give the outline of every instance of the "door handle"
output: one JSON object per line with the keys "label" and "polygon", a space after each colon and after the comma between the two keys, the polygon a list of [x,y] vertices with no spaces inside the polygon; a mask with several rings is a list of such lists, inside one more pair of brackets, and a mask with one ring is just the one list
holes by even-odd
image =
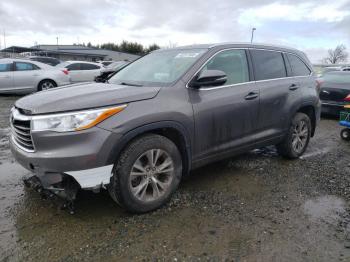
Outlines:
{"label": "door handle", "polygon": [[34,74],[31,76],[39,76],[39,74]]}
{"label": "door handle", "polygon": [[291,86],[290,84],[289,90],[292,90],[293,91],[298,89],[299,87],[300,86],[296,84],[292,84]]}
{"label": "door handle", "polygon": [[6,75],[2,77],[0,78],[10,78],[10,76],[8,75]]}
{"label": "door handle", "polygon": [[249,94],[245,96],[245,100],[252,100],[258,97],[260,95],[256,92],[250,92]]}

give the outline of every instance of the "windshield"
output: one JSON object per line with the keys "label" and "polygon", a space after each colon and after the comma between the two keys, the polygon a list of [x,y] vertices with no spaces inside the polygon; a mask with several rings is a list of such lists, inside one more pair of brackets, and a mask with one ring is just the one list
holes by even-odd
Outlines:
{"label": "windshield", "polygon": [[350,73],[346,72],[336,72],[338,73],[333,72],[331,73],[327,73],[323,76],[323,80],[326,82],[328,82],[340,84],[350,84]]}
{"label": "windshield", "polygon": [[121,61],[117,62],[114,62],[110,64],[107,66],[105,67],[109,69],[118,68],[121,66],[125,65],[127,62],[125,61]]}
{"label": "windshield", "polygon": [[172,83],[177,80],[208,50],[206,49],[189,49],[183,50],[177,49],[173,50],[169,49],[170,50],[156,51],[137,60],[120,71],[109,80],[109,83],[115,84],[119,84],[147,86],[168,86]]}

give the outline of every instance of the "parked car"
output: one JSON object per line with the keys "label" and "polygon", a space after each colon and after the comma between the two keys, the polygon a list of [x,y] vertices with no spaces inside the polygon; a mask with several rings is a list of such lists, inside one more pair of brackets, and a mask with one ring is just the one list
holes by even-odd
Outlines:
{"label": "parked car", "polygon": [[73,83],[78,82],[90,82],[94,81],[95,77],[99,76],[101,73],[101,69],[104,67],[100,64],[91,62],[79,61],[67,61],[57,65],[56,67],[60,68],[64,68],[68,70],[70,74],[71,80]]}
{"label": "parked car", "polygon": [[102,69],[101,70],[101,75],[96,77],[95,80],[97,82],[106,82],[112,75],[120,70],[124,67],[128,65],[131,62],[121,61],[117,61],[119,62],[114,62]]}
{"label": "parked car", "polygon": [[0,59],[0,93],[26,94],[38,91],[50,89],[56,87],[70,84],[70,79],[68,71],[63,69],[58,69],[54,67],[39,62],[19,59]]}
{"label": "parked car", "polygon": [[111,64],[115,62],[113,61],[100,61],[96,62],[104,66],[105,67],[109,66]]}
{"label": "parked car", "polygon": [[350,93],[350,71],[333,71],[327,73],[319,80],[321,85],[320,98],[322,102],[322,113],[335,116],[339,116],[340,111],[341,111],[346,103],[345,99]]}
{"label": "parked car", "polygon": [[53,66],[55,66],[61,63],[61,61],[59,59],[51,57],[37,56],[33,56],[29,57],[29,60],[40,62],[46,64]]}
{"label": "parked car", "polygon": [[[17,101],[11,115],[12,128],[11,147],[16,160],[29,170],[37,174],[34,178],[39,179],[45,190],[61,194],[66,191],[70,201],[75,199],[75,193],[78,188],[96,190],[107,187],[112,198],[130,212],[141,213],[157,209],[168,201],[179,185],[181,178],[189,173],[192,169],[260,147],[274,145],[282,156],[292,159],[300,157],[306,150],[320,117],[320,107],[319,92],[311,64],[304,53],[294,49],[254,44],[217,44],[213,45],[201,45],[154,51],[127,66],[112,77],[108,83],[89,83],[70,87],[68,93],[65,88],[36,94]],[[21,130],[27,130],[23,137],[16,133]]]}

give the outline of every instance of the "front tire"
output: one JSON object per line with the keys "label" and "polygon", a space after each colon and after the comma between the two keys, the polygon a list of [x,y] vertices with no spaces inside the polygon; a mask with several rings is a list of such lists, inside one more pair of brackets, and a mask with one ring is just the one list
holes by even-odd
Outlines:
{"label": "front tire", "polygon": [[113,175],[108,188],[111,196],[116,202],[130,212],[135,213],[145,213],[156,209],[168,202],[174,192],[177,188],[180,182],[182,173],[182,159],[178,149],[174,143],[165,137],[153,134],[149,134],[141,137],[133,141],[122,153],[113,170]]}
{"label": "front tire", "polygon": [[305,151],[308,145],[311,135],[311,121],[308,115],[298,112],[294,117],[292,121],[291,125],[286,136],[282,142],[276,146],[278,153],[284,157],[290,159],[295,159],[301,156]]}

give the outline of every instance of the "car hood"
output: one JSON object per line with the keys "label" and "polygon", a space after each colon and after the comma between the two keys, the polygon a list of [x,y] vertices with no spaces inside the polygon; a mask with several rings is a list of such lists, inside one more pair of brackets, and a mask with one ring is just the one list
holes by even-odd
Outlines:
{"label": "car hood", "polygon": [[81,84],[76,84],[39,92],[22,98],[16,101],[15,106],[16,107],[23,110],[27,114],[31,115],[52,113],[61,112],[74,111],[88,109],[103,107],[132,102],[154,98],[158,93],[161,87],[140,87],[120,85],[99,83],[85,83]]}

